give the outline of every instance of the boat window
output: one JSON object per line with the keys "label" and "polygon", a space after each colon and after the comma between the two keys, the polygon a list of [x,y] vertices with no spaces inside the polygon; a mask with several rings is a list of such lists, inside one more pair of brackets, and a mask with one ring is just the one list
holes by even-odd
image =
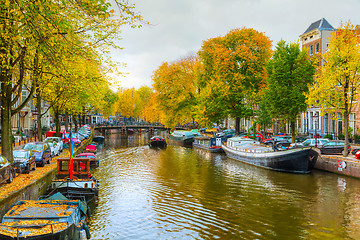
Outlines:
{"label": "boat window", "polygon": [[68,171],[69,169],[69,161],[60,161],[59,164],[59,171]]}

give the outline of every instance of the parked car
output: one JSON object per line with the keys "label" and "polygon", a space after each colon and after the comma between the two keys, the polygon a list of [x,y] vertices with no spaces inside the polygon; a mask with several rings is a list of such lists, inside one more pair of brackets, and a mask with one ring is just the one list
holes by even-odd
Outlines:
{"label": "parked car", "polygon": [[284,135],[280,136],[276,136],[272,138],[266,139],[265,139],[263,143],[266,145],[273,145],[273,142],[280,143],[289,144],[290,146],[291,140],[292,142],[291,136],[287,136]]}
{"label": "parked car", "polygon": [[11,183],[13,180],[14,175],[14,171],[13,167],[9,161],[3,156],[0,155],[0,183],[2,183],[6,181],[7,183]]}
{"label": "parked car", "polygon": [[[311,138],[313,139],[308,139],[303,142],[298,144],[299,145],[301,145],[305,147],[314,147],[315,145],[315,138]],[[317,146],[318,148],[322,147],[325,143],[329,142],[331,140],[324,138],[317,138],[316,140]]]}
{"label": "parked car", "polygon": [[32,143],[28,143],[22,148],[32,150],[35,156],[36,160],[36,164],[39,166],[44,166],[46,162],[47,163],[50,164],[51,160],[51,149],[48,143],[40,142],[30,142]]}
{"label": "parked car", "polygon": [[[321,154],[342,154],[344,150],[345,142],[340,140],[334,140],[336,141],[331,141],[327,143],[326,143],[320,148]],[[350,143],[348,146],[348,153],[350,153],[351,149]]]}
{"label": "parked car", "polygon": [[30,171],[31,170],[36,170],[36,165],[35,156],[32,151],[33,150],[25,149],[21,149],[17,150],[14,150],[13,153],[14,165],[19,173],[24,173],[22,172],[29,173]]}
{"label": "parked car", "polygon": [[58,144],[59,151],[62,152],[64,147],[64,144],[60,137],[48,137],[43,141],[46,142],[52,142],[56,143],[57,146]]}
{"label": "parked car", "polygon": [[58,145],[54,142],[48,142],[49,145],[51,150],[51,156],[52,158],[59,155],[60,154],[60,150]]}

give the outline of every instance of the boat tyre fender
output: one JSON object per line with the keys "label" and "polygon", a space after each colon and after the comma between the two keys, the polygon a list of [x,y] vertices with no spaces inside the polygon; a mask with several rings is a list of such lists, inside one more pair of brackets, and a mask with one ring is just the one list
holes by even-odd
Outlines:
{"label": "boat tyre fender", "polygon": [[88,227],[85,223],[83,227],[86,233],[86,238],[89,239],[91,238],[91,235]]}
{"label": "boat tyre fender", "polygon": [[87,215],[90,219],[91,215],[91,211],[89,205],[87,208]]}

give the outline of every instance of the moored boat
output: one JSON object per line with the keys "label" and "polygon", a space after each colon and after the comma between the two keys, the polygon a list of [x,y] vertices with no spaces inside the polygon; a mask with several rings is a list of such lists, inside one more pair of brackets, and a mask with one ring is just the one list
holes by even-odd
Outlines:
{"label": "moored boat", "polygon": [[76,156],[79,158],[88,158],[90,162],[90,167],[98,167],[99,165],[99,160],[97,159],[95,154],[90,152],[85,152],[87,153],[81,153]]}
{"label": "moored boat", "polygon": [[181,130],[175,130],[168,138],[177,144],[178,144],[182,146],[186,146],[191,147],[193,142],[194,142],[194,137],[201,135],[198,133],[189,131]]}
{"label": "moored boat", "polygon": [[71,178],[70,173],[71,171],[70,166],[71,158],[57,158],[57,171],[56,178],[52,182],[49,189],[50,194],[57,192],[59,192],[69,199],[75,199],[84,200],[88,202],[92,200],[98,196],[99,185],[97,180],[91,176],[90,171],[90,158],[73,158],[73,173]]}
{"label": "moored boat", "polygon": [[45,200],[25,200],[19,201],[13,205],[10,209],[4,216],[0,225],[0,239],[7,240],[65,240],[69,239],[78,240],[90,239],[90,233],[85,223],[85,219],[87,211],[87,205],[77,200],[67,200],[65,197],[64,200],[53,200],[57,198],[52,198]]}
{"label": "moored boat", "polygon": [[163,149],[167,147],[167,145],[166,141],[163,137],[159,136],[152,136],[154,137],[150,138],[149,143],[149,147],[152,148],[158,148]]}
{"label": "moored boat", "polygon": [[314,150],[310,148],[297,148],[282,150],[275,150],[271,147],[261,146],[259,142],[251,139],[246,139],[238,137],[228,138],[227,143],[223,143],[222,147],[228,157],[242,162],[272,170],[293,173],[310,173],[315,165],[317,159],[318,153]]}
{"label": "moored boat", "polygon": [[226,141],[226,138],[222,137],[217,137],[201,136],[198,136],[194,137],[193,147],[198,148],[204,149],[211,152],[223,152],[222,145],[222,143]]}
{"label": "moored boat", "polygon": [[86,153],[96,153],[97,149],[95,145],[91,144],[87,145],[84,151]]}
{"label": "moored boat", "polygon": [[94,142],[103,143],[105,138],[104,136],[94,136],[93,139]]}

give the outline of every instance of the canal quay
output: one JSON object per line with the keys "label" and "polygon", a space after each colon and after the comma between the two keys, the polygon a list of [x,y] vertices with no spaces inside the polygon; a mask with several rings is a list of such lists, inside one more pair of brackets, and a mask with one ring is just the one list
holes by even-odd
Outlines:
{"label": "canal quay", "polygon": [[[212,154],[194,149],[171,145],[164,150],[153,150],[148,147],[149,134],[145,133],[136,133],[131,135],[107,134],[103,148],[97,155],[101,165],[91,172],[100,182],[99,198],[92,211],[89,227],[93,239],[101,240],[106,239],[360,239],[360,179],[323,171],[315,170],[310,174],[290,174],[266,170],[229,159],[223,154]],[[166,137],[166,132],[160,132],[162,136]]]}

